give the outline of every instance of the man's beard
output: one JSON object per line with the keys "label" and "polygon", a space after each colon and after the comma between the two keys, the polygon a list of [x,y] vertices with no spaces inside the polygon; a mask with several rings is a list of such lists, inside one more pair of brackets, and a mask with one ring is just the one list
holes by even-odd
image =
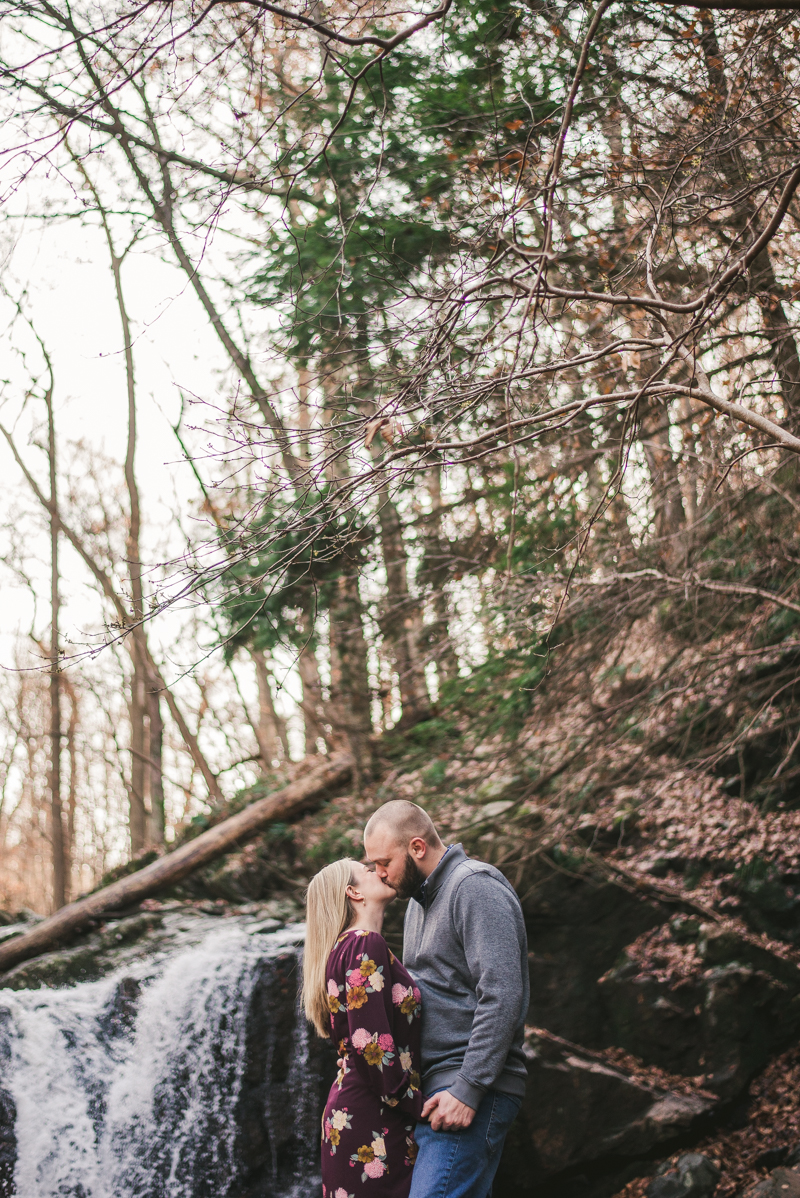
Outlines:
{"label": "man's beard", "polygon": [[407,853],[403,872],[399,882],[395,888],[397,897],[402,900],[409,899],[415,895],[427,878],[410,854]]}

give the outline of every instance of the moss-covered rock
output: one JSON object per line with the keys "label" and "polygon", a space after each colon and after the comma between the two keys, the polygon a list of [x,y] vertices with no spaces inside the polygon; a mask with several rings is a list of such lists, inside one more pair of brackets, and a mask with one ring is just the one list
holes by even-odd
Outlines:
{"label": "moss-covered rock", "polygon": [[129,917],[108,922],[99,930],[83,938],[76,945],[44,954],[20,965],[5,974],[2,979],[3,986],[10,989],[34,989],[43,986],[55,987],[72,985],[78,982],[95,980],[118,966],[118,949],[137,943],[162,924],[163,916],[157,912],[142,912]]}

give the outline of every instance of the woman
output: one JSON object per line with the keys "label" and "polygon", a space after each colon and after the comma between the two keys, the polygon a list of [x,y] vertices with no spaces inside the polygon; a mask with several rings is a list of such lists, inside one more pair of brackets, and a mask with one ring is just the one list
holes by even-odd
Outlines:
{"label": "woman", "polygon": [[408,1198],[416,1149],[413,1137],[414,1124],[421,1111],[419,1060],[420,993],[399,960],[391,953],[381,933],[385,909],[396,894],[366,865],[345,858],[328,866],[315,876],[308,889],[303,994],[305,1012],[321,1037],[333,1039],[338,1048],[340,1071],[332,1086],[322,1120],[322,1164],[323,1198]]}

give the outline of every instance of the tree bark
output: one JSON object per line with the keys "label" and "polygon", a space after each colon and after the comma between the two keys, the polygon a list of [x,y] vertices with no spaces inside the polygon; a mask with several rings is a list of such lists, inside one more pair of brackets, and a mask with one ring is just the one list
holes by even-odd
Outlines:
{"label": "tree bark", "polygon": [[430,715],[430,701],[420,651],[423,622],[419,602],[409,593],[407,557],[399,515],[387,487],[383,487],[378,498],[378,511],[381,534],[381,546],[386,578],[387,591],[379,621],[381,630],[393,656],[400,694],[402,711],[400,726],[412,726]]}
{"label": "tree bark", "polygon": [[[769,345],[769,356],[775,368],[786,410],[787,421],[792,432],[796,432],[800,418],[800,357],[793,327],[782,302],[783,289],[776,277],[769,249],[765,248],[751,264],[748,273],[751,290],[759,306],[763,322],[762,334]],[[699,19],[702,27],[701,41],[711,93],[715,100],[714,111],[724,129],[725,107],[729,90],[713,14],[707,11],[700,13]],[[750,173],[735,145],[735,134],[731,129],[728,134],[732,147],[720,152],[721,169],[734,191],[738,188],[750,188]],[[752,194],[748,195],[732,222],[738,233],[748,228],[753,241],[763,232],[764,225]]]}
{"label": "tree bark", "polygon": [[66,736],[67,757],[69,762],[69,777],[66,832],[66,900],[69,900],[72,889],[72,867],[74,860],[75,828],[75,820],[77,808],[78,785],[77,736],[79,721],[78,699],[74,689],[67,678],[61,680],[65,683],[64,689],[69,701],[69,712]]}
{"label": "tree bark", "polygon": [[259,719],[255,729],[262,761],[262,766],[265,773],[277,761],[290,759],[285,723],[276,713],[270,682],[269,671],[264,651],[251,649],[250,653],[255,665],[259,699]]}
{"label": "tree bark", "polygon": [[654,512],[655,536],[663,543],[660,552],[665,561],[673,562],[678,546],[676,539],[684,526],[685,518],[677,464],[670,443],[669,409],[652,399],[647,399],[642,402],[641,438],[651,477]]}
{"label": "tree bark", "polygon": [[80,932],[94,919],[106,913],[138,903],[167,886],[174,885],[191,873],[252,837],[272,821],[293,819],[323,800],[330,789],[347,781],[352,771],[353,761],[350,754],[340,752],[332,756],[294,782],[214,826],[193,840],[138,871],[62,909],[39,924],[31,931],[0,945],[0,971],[6,971],[15,965],[53,948]]}
{"label": "tree bark", "polygon": [[[381,551],[386,577],[386,596],[381,605],[379,624],[385,643],[393,659],[401,703],[400,726],[411,726],[429,717],[431,704],[425,675],[421,644],[423,633],[423,617],[420,603],[409,588],[408,556],[399,513],[386,477],[377,493]],[[357,331],[353,356],[359,379],[360,406],[363,414],[372,417],[375,413],[375,381],[370,359],[368,330],[365,318],[357,319]],[[373,462],[379,467],[384,454],[382,442],[391,445],[387,422],[379,434],[368,441]]]}
{"label": "tree bark", "polygon": [[67,878],[69,871],[67,866],[61,788],[61,693],[59,659],[59,612],[60,608],[58,551],[59,545],[59,533],[56,448],[52,394],[51,387],[46,393],[50,495],[51,587],[50,692],[50,764],[49,775],[52,856],[53,866],[53,908],[57,910],[65,905],[67,898]]}
{"label": "tree bark", "polygon": [[425,523],[422,536],[423,556],[418,578],[420,588],[431,600],[435,617],[425,630],[427,644],[435,664],[440,690],[444,683],[458,676],[459,664],[450,633],[449,624],[450,616],[446,586],[451,579],[452,553],[444,538],[442,527],[441,467],[438,463],[432,466],[427,476],[427,485],[431,503],[431,512]]}
{"label": "tree bark", "polygon": [[372,775],[372,743],[371,698],[367,662],[367,650],[363,632],[361,603],[355,566],[349,571],[346,557],[343,571],[336,581],[336,591],[329,610],[331,675],[330,708],[336,738],[348,748],[354,759],[354,789],[358,792],[363,781]]}
{"label": "tree bark", "polygon": [[146,743],[144,723],[147,697],[138,644],[135,639],[133,647],[133,671],[130,682],[130,693],[128,699],[128,707],[130,726],[130,770],[128,783],[130,848],[132,858],[140,855],[145,846],[147,838],[147,814],[145,801]]}
{"label": "tree bark", "polygon": [[324,699],[322,683],[314,643],[314,617],[310,609],[302,612],[302,641],[298,648],[297,664],[302,686],[302,696],[301,705],[304,721],[305,754],[310,755],[319,752],[319,741],[322,740],[328,750],[336,748],[331,734],[328,716]]}
{"label": "tree bark", "polygon": [[137,439],[136,387],[131,327],[126,305],[122,279],[122,267],[127,251],[117,252],[106,209],[92,180],[80,158],[73,154],[73,161],[92,193],[107,243],[122,334],[125,367],[128,424],[124,473],[129,502],[129,518],[126,542],[128,572],[130,581],[133,630],[129,647],[133,670],[128,701],[130,725],[129,826],[131,854],[134,858],[142,852],[159,821],[147,817],[146,796],[152,787],[147,731],[151,705],[149,695],[151,681],[147,640],[143,621],[145,613],[140,546],[141,526],[141,505],[135,470]]}
{"label": "tree bark", "polygon": [[163,775],[163,734],[164,728],[160,704],[160,695],[155,681],[151,676],[147,697],[149,718],[149,744],[148,751],[150,782],[149,796],[150,800],[150,842],[156,844],[163,844],[165,837],[165,817]]}

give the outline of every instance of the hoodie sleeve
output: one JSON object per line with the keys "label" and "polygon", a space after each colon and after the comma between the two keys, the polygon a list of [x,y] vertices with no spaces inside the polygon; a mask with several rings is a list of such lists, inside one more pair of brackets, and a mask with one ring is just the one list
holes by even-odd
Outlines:
{"label": "hoodie sleeve", "polygon": [[455,928],[463,947],[477,999],[468,1048],[456,1081],[448,1088],[455,1097],[476,1110],[484,1093],[494,1085],[503,1070],[519,1023],[524,1014],[522,1007],[525,991],[522,973],[523,963],[520,942],[521,915],[516,897],[498,880],[487,873],[476,873],[466,877],[459,885],[453,907]]}

